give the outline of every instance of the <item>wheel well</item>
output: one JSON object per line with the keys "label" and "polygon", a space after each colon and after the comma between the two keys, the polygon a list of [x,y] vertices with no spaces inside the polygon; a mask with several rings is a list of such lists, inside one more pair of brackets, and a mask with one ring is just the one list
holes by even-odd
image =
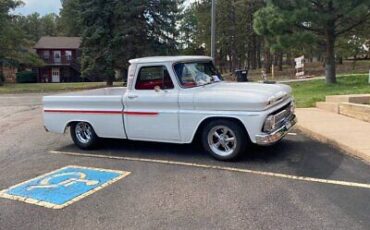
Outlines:
{"label": "wheel well", "polygon": [[98,138],[99,136],[96,132],[94,127],[92,123],[88,121],[82,120],[78,120],[76,121],[77,120],[68,122],[66,126],[65,125],[64,133],[66,132],[68,128],[69,128],[76,123],[81,122],[88,123],[90,125],[97,136]]}
{"label": "wheel well", "polygon": [[73,125],[79,122],[84,122],[89,124],[93,127],[91,123],[90,122],[81,120],[82,121],[72,121],[68,122],[66,126],[65,127],[64,132],[66,132],[67,128],[69,128]]}
{"label": "wheel well", "polygon": [[74,124],[78,122],[79,121],[71,121],[68,123],[67,124],[65,127],[64,132],[66,132],[68,128],[69,128]]}
{"label": "wheel well", "polygon": [[238,119],[237,118],[227,117],[211,117],[202,121],[200,125],[199,125],[195,134],[193,138],[193,142],[200,139],[202,132],[206,126],[208,124],[213,121],[218,120],[226,120],[231,121],[237,124],[244,130],[247,137],[248,137],[248,141],[250,141],[250,138],[247,130],[243,123]]}

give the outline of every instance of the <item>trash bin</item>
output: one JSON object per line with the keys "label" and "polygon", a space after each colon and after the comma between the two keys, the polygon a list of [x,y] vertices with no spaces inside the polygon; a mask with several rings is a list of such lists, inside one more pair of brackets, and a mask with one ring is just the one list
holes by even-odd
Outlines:
{"label": "trash bin", "polygon": [[248,82],[248,69],[237,69],[239,70],[235,70],[235,71],[237,82]]}

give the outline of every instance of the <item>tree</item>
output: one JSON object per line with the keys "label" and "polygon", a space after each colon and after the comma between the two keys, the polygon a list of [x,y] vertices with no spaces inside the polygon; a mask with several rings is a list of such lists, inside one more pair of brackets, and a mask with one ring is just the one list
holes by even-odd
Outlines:
{"label": "tree", "polygon": [[180,34],[179,38],[181,46],[180,48],[184,54],[189,54],[187,55],[197,53],[197,49],[199,48],[195,43],[196,39],[196,35],[198,28],[197,29],[198,23],[198,19],[195,15],[195,9],[192,4],[190,7],[184,10],[182,17],[180,21]]}
{"label": "tree", "polygon": [[56,14],[52,13],[42,16],[37,13],[33,13],[26,16],[18,16],[18,15],[14,18],[14,22],[16,26],[20,28],[27,39],[31,41],[31,46],[39,40],[43,36],[55,36],[59,34],[58,28],[57,26],[59,18]]}
{"label": "tree", "polygon": [[42,35],[45,36],[45,35],[50,36],[56,36],[59,34],[57,25],[58,23],[59,17],[55,13],[51,13],[41,17],[40,22],[41,20]]}
{"label": "tree", "polygon": [[58,31],[65,36],[81,36],[82,34],[82,30],[83,30],[79,15],[81,10],[80,5],[80,0],[61,0],[62,6],[62,8],[60,12],[60,18],[58,22]]}
{"label": "tree", "polygon": [[[253,13],[265,5],[263,0],[217,0],[217,52],[216,64],[218,65],[222,72],[232,72],[237,68],[241,68],[245,67],[255,69],[261,66],[260,59],[262,46],[261,37],[254,32],[253,27]],[[210,28],[211,22],[210,18],[211,0],[194,1],[186,10],[181,24],[180,31],[186,35],[183,40],[187,41],[186,46],[192,48],[182,51],[187,54],[196,54],[200,51],[208,55],[210,54]]]}
{"label": "tree", "polygon": [[337,42],[337,49],[338,63],[342,62],[343,57],[352,58],[353,60],[353,70],[355,67],[357,59],[366,59],[370,58],[369,54],[370,36],[370,21],[362,26],[357,28],[351,33],[349,33],[341,37]]}
{"label": "tree", "polygon": [[40,16],[40,14],[36,12],[26,16],[25,22],[26,22],[24,26],[22,28],[25,32],[31,41],[37,42],[40,38],[42,35],[42,26]]}
{"label": "tree", "polygon": [[28,51],[27,47],[31,46],[24,32],[17,22],[19,17],[10,13],[10,11],[23,4],[21,1],[11,0],[1,0],[0,3],[0,75],[4,74],[3,73],[3,64],[17,67],[21,65],[26,66],[38,66],[44,64],[38,57],[38,56]]}
{"label": "tree", "polygon": [[162,0],[164,1],[150,0],[120,1],[112,0],[80,0],[79,13],[80,21],[83,29],[82,34],[82,75],[84,76],[95,73],[105,76],[107,80],[107,85],[112,85],[115,73],[120,72],[128,68],[128,60],[138,57],[150,55],[164,55],[175,54],[177,51],[177,39],[178,33],[176,23],[181,10],[179,6],[182,1]]}
{"label": "tree", "polygon": [[[10,14],[10,11],[13,10],[24,3],[20,2],[22,1],[12,0],[1,0],[0,3],[0,59],[6,57],[13,49],[12,50],[14,44],[12,41],[12,35],[16,35],[19,31],[16,31],[14,27],[13,29],[12,23],[14,16]],[[18,37],[20,36],[15,36]]]}
{"label": "tree", "polygon": [[[193,23],[193,30],[188,30],[189,33],[193,31],[194,34],[190,35],[193,39],[192,41],[188,41],[193,43],[191,46],[195,47],[194,52],[198,49],[201,48],[206,52],[204,53],[210,55],[211,43],[210,45],[211,35],[211,20],[210,16],[211,4],[211,0],[206,0],[202,1],[196,1],[189,6],[189,11],[186,13],[190,14],[183,18],[184,19],[183,24],[187,24],[188,22],[185,20],[189,19],[193,21],[189,23]],[[192,15],[194,19],[189,16]]]}
{"label": "tree", "polygon": [[264,69],[266,73],[270,73],[271,69],[272,61],[272,56],[271,52],[275,53],[285,49],[285,51],[303,43],[297,41],[302,38],[294,37],[297,35],[293,33],[288,33],[290,30],[290,28],[285,21],[282,15],[278,12],[274,6],[269,5],[261,9],[256,12],[254,16],[253,28],[255,32],[259,35],[263,37],[264,49]]}
{"label": "tree", "polygon": [[13,0],[1,0],[0,3],[0,76],[0,85],[4,84],[3,83],[4,78],[3,70],[3,66],[16,51],[18,47],[18,39],[21,32],[12,26],[13,15],[10,14],[10,11],[23,4],[21,1]]}
{"label": "tree", "polygon": [[115,4],[114,1],[108,0],[80,0],[80,6],[83,10],[80,14],[81,20],[85,27],[85,28],[82,34],[83,39],[82,42],[82,58],[81,62],[82,66],[82,75],[85,76],[97,72],[107,78],[107,85],[112,86],[114,74],[113,53],[112,41],[114,41],[114,35],[113,30],[116,22],[113,17]]}
{"label": "tree", "polygon": [[336,83],[336,53],[335,46],[338,39],[350,33],[359,26],[367,22],[370,16],[370,0],[292,0],[288,1],[284,0],[270,0],[268,6],[256,13],[256,24],[260,21],[265,21],[261,18],[266,16],[268,12],[275,16],[269,18],[273,21],[262,25],[255,25],[256,30],[265,34],[270,34],[281,44],[289,42],[301,42],[314,39],[318,46],[323,46],[325,51],[326,83]]}

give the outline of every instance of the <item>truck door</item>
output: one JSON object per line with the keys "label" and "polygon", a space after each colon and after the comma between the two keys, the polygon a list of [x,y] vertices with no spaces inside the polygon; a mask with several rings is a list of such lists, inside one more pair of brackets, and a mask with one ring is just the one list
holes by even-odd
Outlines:
{"label": "truck door", "polygon": [[166,65],[137,65],[136,72],[136,79],[132,84],[130,89],[125,98],[125,111],[124,111],[126,131],[129,139],[136,140],[175,142],[180,141],[179,120],[178,90],[173,83],[174,76],[171,76]]}

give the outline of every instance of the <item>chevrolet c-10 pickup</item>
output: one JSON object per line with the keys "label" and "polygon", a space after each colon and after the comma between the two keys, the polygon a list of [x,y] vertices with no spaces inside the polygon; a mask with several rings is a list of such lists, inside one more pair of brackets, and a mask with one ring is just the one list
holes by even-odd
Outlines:
{"label": "chevrolet c-10 pickup", "polygon": [[86,150],[94,148],[105,138],[185,144],[191,143],[195,140],[200,140],[205,150],[218,160],[232,160],[249,150],[251,144],[264,145],[271,145],[280,141],[296,123],[296,117],[294,113],[295,106],[290,87],[282,84],[242,83],[226,82],[214,66],[212,58],[203,56],[178,56],[174,57],[150,57],[131,60],[127,80],[127,87],[106,88],[43,97],[43,116],[45,129],[50,132],[63,133],[69,128],[74,143],[82,149]]}

